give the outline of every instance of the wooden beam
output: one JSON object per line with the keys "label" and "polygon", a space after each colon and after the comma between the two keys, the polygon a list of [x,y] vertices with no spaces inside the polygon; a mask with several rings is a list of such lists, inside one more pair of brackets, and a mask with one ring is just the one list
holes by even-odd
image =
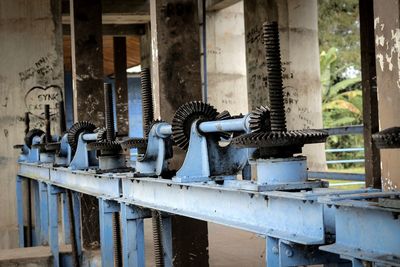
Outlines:
{"label": "wooden beam", "polygon": [[239,0],[206,0],[206,10],[209,11],[217,11],[226,8],[239,2],[241,1]]}
{"label": "wooden beam", "polygon": [[[149,0],[137,0],[133,1],[129,0],[101,0],[102,10],[102,18],[103,24],[133,24],[137,23],[142,24],[150,21],[149,8]],[[63,24],[68,24],[70,20],[69,17],[70,9],[68,0],[63,0],[62,5],[62,20]]]}
{"label": "wooden beam", "polygon": [[128,95],[127,72],[127,60],[126,41],[126,37],[114,37],[113,40],[114,48],[114,63],[115,85],[116,109],[118,135],[129,135],[129,125],[128,102]]}
{"label": "wooden beam", "polygon": [[363,115],[364,133],[365,161],[366,187],[381,188],[380,152],[375,146],[372,141],[371,135],[379,131],[378,100],[377,94],[376,75],[375,44],[374,19],[373,0],[359,0],[360,20],[360,31],[361,53],[361,63],[363,98]]}
{"label": "wooden beam", "polygon": [[[184,103],[194,100],[202,100],[200,53],[199,34],[198,0],[152,0],[150,4],[151,22],[152,66],[152,77],[155,107],[155,117],[159,117],[171,123],[175,111]],[[172,220],[173,252],[174,266],[208,266],[208,237],[207,222],[176,216]],[[170,164],[171,168],[178,169],[183,161],[184,155],[183,151],[176,149],[174,153],[174,159]]]}
{"label": "wooden beam", "polygon": [[[102,35],[105,36],[132,36],[143,35],[145,32],[145,25],[143,24],[125,24],[121,25],[115,24],[103,24],[102,27]],[[67,36],[71,35],[70,25],[68,24],[64,24],[63,27],[63,35]]]}
{"label": "wooden beam", "polygon": [[[72,63],[74,106],[74,115],[76,121],[89,121],[100,127],[104,125],[104,104],[103,81],[103,52],[102,37],[101,4],[98,0],[71,0],[71,41]],[[84,248],[90,249],[100,243],[99,219],[98,200],[93,196],[83,195],[81,199],[82,227],[82,236]]]}

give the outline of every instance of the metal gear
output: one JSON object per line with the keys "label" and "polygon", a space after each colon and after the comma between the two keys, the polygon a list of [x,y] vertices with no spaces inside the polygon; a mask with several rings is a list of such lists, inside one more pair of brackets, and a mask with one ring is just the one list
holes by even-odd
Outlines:
{"label": "metal gear", "polygon": [[147,147],[148,140],[143,138],[129,138],[131,139],[124,140],[124,141],[120,143],[122,148],[124,149],[128,149],[135,148],[142,149]]}
{"label": "metal gear", "polygon": [[60,149],[61,143],[59,142],[55,142],[51,143],[47,143],[45,146],[46,151],[59,151]]}
{"label": "metal gear", "polygon": [[270,111],[268,107],[262,106],[260,106],[250,113],[249,125],[251,132],[255,133],[262,132],[266,132],[271,131]]}
{"label": "metal gear", "polygon": [[400,127],[392,127],[381,131],[372,135],[373,140],[378,149],[383,149],[400,148]]}
{"label": "metal gear", "polygon": [[33,129],[29,131],[28,132],[25,136],[24,141],[26,145],[30,148],[31,148],[34,137],[41,137],[44,133],[45,132],[39,129]]}
{"label": "metal gear", "polygon": [[204,103],[200,101],[192,101],[185,104],[179,107],[175,114],[173,118],[172,125],[172,133],[173,139],[176,145],[185,151],[188,148],[189,142],[192,123],[197,120],[200,119],[205,121],[216,120],[219,113],[217,111],[214,107],[208,104]]}
{"label": "metal gear", "polygon": [[216,119],[219,120],[225,120],[230,119],[232,118],[230,114],[227,110],[225,110],[223,111],[216,116]]}
{"label": "metal gear", "polygon": [[157,119],[152,121],[147,125],[148,129],[147,127],[147,132],[145,132],[145,138],[146,140],[152,128],[155,124],[165,122],[165,121],[161,119]]}
{"label": "metal gear", "polygon": [[97,128],[94,132],[98,133],[97,134],[97,140],[95,141],[99,142],[103,142],[107,140],[107,133],[106,128],[102,127]]}
{"label": "metal gear", "polygon": [[92,132],[96,129],[95,125],[87,121],[82,121],[75,123],[68,131],[67,135],[67,139],[73,153],[75,152],[77,147],[79,136],[82,133],[88,132]]}
{"label": "metal gear", "polygon": [[327,132],[320,130],[316,130],[307,129],[303,130],[281,131],[262,132],[245,134],[233,139],[232,144],[238,147],[255,147],[259,148],[274,147],[285,147],[298,146],[302,147],[304,144],[317,143],[325,142],[328,136]]}
{"label": "metal gear", "polygon": [[95,142],[89,143],[87,144],[87,148],[90,152],[90,150],[103,151],[112,151],[117,152],[121,150],[121,145],[119,142],[115,141],[106,141],[102,142]]}

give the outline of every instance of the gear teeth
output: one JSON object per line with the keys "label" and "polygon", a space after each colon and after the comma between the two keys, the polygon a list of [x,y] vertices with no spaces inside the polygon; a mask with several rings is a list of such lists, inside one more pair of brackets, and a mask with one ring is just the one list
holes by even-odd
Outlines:
{"label": "gear teeth", "polygon": [[325,131],[319,130],[314,130],[309,129],[305,130],[296,130],[284,132],[285,131],[260,132],[245,134],[233,139],[232,144],[238,147],[281,147],[298,146],[302,146],[305,144],[318,143],[322,143],[326,141],[328,135]]}
{"label": "gear teeth", "polygon": [[392,127],[381,131],[372,135],[373,140],[378,149],[383,149],[400,148],[400,127]]}
{"label": "gear teeth", "polygon": [[250,116],[249,125],[251,132],[255,133],[258,132],[267,132],[271,131],[270,111],[268,107],[263,106],[259,106],[255,110],[251,112]]}
{"label": "gear teeth", "polygon": [[95,128],[97,127],[93,124],[87,121],[80,121],[71,126],[72,127],[68,130],[67,139],[72,151],[72,153],[75,153],[77,147],[79,136],[82,133],[94,132]]}
{"label": "gear teeth", "polygon": [[208,104],[204,103],[200,101],[192,101],[185,104],[178,108],[174,116],[172,123],[172,133],[173,139],[176,145],[184,150],[188,149],[191,127],[193,122],[199,119],[207,121],[211,120],[215,120],[219,114],[216,109],[212,106]]}
{"label": "gear teeth", "polygon": [[230,119],[232,118],[229,112],[225,110],[223,111],[216,116],[216,119],[219,120],[225,120]]}
{"label": "gear teeth", "polygon": [[102,142],[96,142],[88,143],[87,145],[87,149],[90,151],[97,150],[95,151],[107,150],[116,151],[120,151],[122,148],[120,143],[116,141],[106,141]]}
{"label": "gear teeth", "polygon": [[39,137],[43,136],[44,133],[45,132],[39,129],[33,129],[29,131],[28,132],[25,136],[24,141],[26,145],[30,148],[31,148],[34,137],[40,136]]}
{"label": "gear teeth", "polygon": [[97,128],[94,132],[98,133],[97,134],[97,140],[95,141],[99,142],[103,142],[107,140],[107,132],[106,128],[102,127]]}
{"label": "gear teeth", "polygon": [[130,139],[124,140],[124,141],[120,143],[122,148],[124,149],[139,148],[146,148],[148,143],[148,140],[143,138],[132,138]]}

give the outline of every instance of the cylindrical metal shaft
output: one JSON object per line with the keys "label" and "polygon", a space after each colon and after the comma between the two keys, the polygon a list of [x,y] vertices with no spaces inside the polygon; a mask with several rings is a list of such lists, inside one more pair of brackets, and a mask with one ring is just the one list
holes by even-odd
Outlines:
{"label": "cylindrical metal shaft", "polygon": [[242,117],[244,118],[231,119],[216,121],[211,121],[203,122],[199,124],[199,130],[205,133],[218,132],[228,132],[241,131],[245,131],[246,129],[246,117]]}
{"label": "cylindrical metal shaft", "polygon": [[46,143],[50,143],[51,141],[51,131],[50,126],[51,128],[50,121],[50,107],[47,103],[45,106],[45,112],[44,110],[45,118],[45,139]]}
{"label": "cylindrical metal shaft", "polygon": [[66,121],[65,116],[64,101],[60,101],[58,104],[59,112],[60,120],[59,118],[60,128],[60,133],[62,134],[66,132]]}
{"label": "cylindrical metal shaft", "polygon": [[29,132],[30,128],[30,121],[29,112],[25,112],[25,116],[24,120],[25,124],[25,135]]}
{"label": "cylindrical metal shaft", "polygon": [[154,119],[153,103],[152,94],[151,77],[149,68],[143,68],[140,75],[141,77],[141,88],[142,104],[143,122],[143,126],[144,134],[147,138],[147,135],[150,129],[149,128],[151,123]]}
{"label": "cylindrical metal shaft", "polygon": [[104,83],[104,90],[105,110],[105,117],[106,135],[107,141],[113,141],[115,138],[114,122],[113,103],[112,91],[112,87],[110,83]]}
{"label": "cylindrical metal shaft", "polygon": [[278,24],[277,22],[267,22],[263,24],[263,33],[264,43],[266,54],[267,76],[267,87],[269,91],[270,105],[270,111],[271,131],[286,131],[286,124],[284,102],[283,95],[283,91],[282,70],[281,63],[280,46]]}

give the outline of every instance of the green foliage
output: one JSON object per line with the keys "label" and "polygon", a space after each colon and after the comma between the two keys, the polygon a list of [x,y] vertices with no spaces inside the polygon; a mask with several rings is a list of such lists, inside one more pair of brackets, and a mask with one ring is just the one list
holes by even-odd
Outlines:
{"label": "green foliage", "polygon": [[337,59],[334,68],[341,69],[351,66],[360,71],[360,50],[359,27],[359,17],[358,0],[318,0],[318,6],[319,18],[318,22],[319,32],[319,41],[320,51],[328,51],[332,47],[337,47],[339,51],[339,55]]}
{"label": "green foliage", "polygon": [[[362,92],[360,88],[361,77],[349,78],[344,78],[338,79],[338,70],[333,68],[338,58],[336,48],[330,48],[327,52],[323,51],[320,56],[321,76],[323,107],[323,120],[325,128],[362,124]],[[363,140],[361,135],[348,135],[346,136],[333,136],[328,139],[327,148],[335,148],[358,147],[363,146]],[[330,153],[326,155],[328,160],[348,158],[363,158],[363,152],[345,153]],[[335,168],[339,168],[354,167],[354,164],[336,164]]]}

